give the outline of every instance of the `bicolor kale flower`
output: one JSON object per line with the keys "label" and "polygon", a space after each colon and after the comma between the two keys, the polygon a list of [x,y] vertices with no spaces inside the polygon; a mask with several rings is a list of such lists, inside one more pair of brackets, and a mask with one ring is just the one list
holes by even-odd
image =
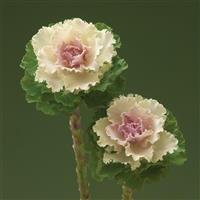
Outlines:
{"label": "bicolor kale flower", "polygon": [[112,57],[116,55],[114,45],[116,42],[112,33],[108,29],[98,30],[94,24],[86,22],[78,18],[66,20],[63,22],[57,23],[50,27],[42,27],[33,37],[31,42],[38,62],[38,66],[35,75],[35,81],[40,82],[45,82],[48,88],[49,88],[54,92],[58,92],[62,90],[73,92],[76,90],[88,90],[92,86],[96,85],[100,80],[105,71],[111,67]]}
{"label": "bicolor kale flower", "polygon": [[102,118],[97,121],[93,127],[94,132],[99,136],[97,143],[100,147],[104,147],[105,149],[103,159],[104,163],[116,162],[130,165],[132,170],[134,170],[140,166],[142,160],[154,163],[160,160],[163,160],[163,156],[167,154],[172,154],[178,147],[178,141],[176,137],[171,133],[165,130],[164,131],[164,126],[166,118],[166,110],[158,101],[151,99],[146,99],[141,96],[135,95],[129,95],[127,96],[121,96],[113,101],[110,106],[107,110],[107,117]]}
{"label": "bicolor kale flower", "polygon": [[24,75],[21,81],[21,85],[24,91],[25,91],[26,99],[29,103],[36,103],[37,110],[39,110],[46,114],[52,115],[59,114],[64,114],[72,112],[80,103],[83,100],[87,101],[96,91],[105,92],[120,79],[117,79],[128,66],[124,59],[120,58],[115,50],[121,46],[119,35],[113,33],[112,29],[104,23],[88,23],[78,18],[70,19],[51,25],[43,27],[38,31],[26,45],[26,52],[21,62],[20,66],[24,71]]}

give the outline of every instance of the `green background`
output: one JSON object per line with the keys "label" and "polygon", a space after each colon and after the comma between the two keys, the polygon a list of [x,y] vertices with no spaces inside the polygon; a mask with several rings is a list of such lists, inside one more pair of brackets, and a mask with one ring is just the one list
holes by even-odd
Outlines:
{"label": "green background", "polygon": [[[1,104],[2,108],[1,149],[1,199],[24,199],[28,200],[37,199],[68,199],[72,200],[79,198],[74,170],[75,164],[72,149],[72,143],[70,133],[67,126],[67,118],[60,116],[50,117],[36,111],[35,105],[25,103],[24,93],[20,87],[19,82],[24,72],[18,67],[24,52],[25,45],[42,25],[46,25],[52,22],[57,22],[68,18],[77,17],[94,22],[104,22],[114,28],[114,31],[120,35],[123,44],[118,53],[127,60],[129,67],[125,74],[127,81],[127,92],[139,93],[146,97],[151,97],[157,99],[175,113],[187,142],[188,161],[181,167],[173,167],[167,177],[157,182],[145,185],[143,189],[134,192],[135,199],[180,199],[195,200],[199,198],[198,185],[199,175],[198,166],[199,159],[198,138],[198,107],[197,52],[198,48],[197,39],[198,34],[197,21],[197,1],[131,1],[126,0],[116,1],[112,0],[94,1],[69,1],[65,0],[49,1],[12,1],[8,0],[1,3],[1,69],[2,93]],[[105,181],[101,183],[91,181],[92,199],[120,199],[121,187],[113,181]],[[87,123],[87,112],[84,112],[83,120]]]}

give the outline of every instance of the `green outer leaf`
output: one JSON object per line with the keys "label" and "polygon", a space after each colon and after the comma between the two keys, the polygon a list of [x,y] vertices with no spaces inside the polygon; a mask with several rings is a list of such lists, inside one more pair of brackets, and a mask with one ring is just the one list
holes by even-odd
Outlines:
{"label": "green outer leaf", "polygon": [[62,111],[62,107],[60,107],[60,105],[53,102],[44,101],[40,101],[36,103],[36,109],[39,111],[41,111],[45,114],[50,115],[54,115],[60,113]]}
{"label": "green outer leaf", "polygon": [[81,97],[79,97],[79,96],[72,93],[67,92],[65,91],[61,91],[63,92],[58,92],[54,94],[55,100],[59,103],[63,104],[63,106],[72,106],[73,108],[74,104],[76,106],[81,101]]}
{"label": "green outer leaf", "polygon": [[89,108],[93,108],[104,107],[106,108],[113,98],[117,97],[118,96],[123,93],[124,93],[125,83],[125,81],[123,77],[122,76],[118,76],[116,80],[109,86],[108,87],[104,92],[96,90],[94,90],[84,96],[84,99],[86,104]]}
{"label": "green outer leaf", "polygon": [[175,135],[175,136],[178,140],[178,146],[179,148],[172,154],[168,154],[167,158],[165,159],[169,162],[173,164],[180,165],[181,165],[187,160],[186,156],[185,145],[185,140],[182,134],[175,117],[174,116],[171,111],[168,110],[166,123],[165,124],[165,130],[166,130]]}
{"label": "green outer leaf", "polygon": [[20,67],[23,69],[29,74],[33,76],[35,75],[35,71],[36,71],[38,65],[37,61],[36,56],[34,53],[33,48],[31,42],[32,41],[29,41],[26,46],[25,51],[26,49],[26,53],[23,58],[21,62]]}
{"label": "green outer leaf", "polygon": [[30,41],[26,46],[26,53],[23,58],[21,63],[20,66],[25,71],[24,76],[21,80],[21,85],[23,90],[26,92],[25,97],[28,103],[36,103],[36,108],[41,111],[45,114],[51,115],[60,114],[64,114],[71,113],[77,106],[80,103],[82,94],[77,95],[67,92],[62,91],[58,93],[53,94],[49,88],[47,88],[45,83],[41,83],[37,82],[34,80],[35,74],[35,72],[38,66],[37,60]]}
{"label": "green outer leaf", "polygon": [[[88,134],[85,134],[85,141],[87,145],[87,151],[89,159],[89,165],[91,174],[96,180],[101,181],[105,179],[105,178],[114,179],[120,184],[126,183],[126,185],[135,189],[141,188],[145,182],[149,183],[155,180],[159,179],[167,174],[171,165],[174,164],[178,165],[182,164],[186,161],[185,148],[185,142],[182,134],[178,126],[177,122],[175,118],[170,111],[168,111],[165,125],[165,129],[175,135],[179,142],[178,145],[178,149],[172,154],[167,154],[162,161],[158,161],[157,163],[149,163],[143,160],[140,167],[133,171],[132,171],[128,165],[126,166],[120,163],[104,164],[102,160],[103,158],[104,149],[98,146],[96,142],[98,138],[96,134],[92,131],[91,126],[88,130]],[[94,121],[106,115],[105,109],[100,108],[94,117]]]}
{"label": "green outer leaf", "polygon": [[23,90],[27,92],[29,95],[34,96],[40,96],[44,93],[47,93],[51,91],[42,83],[41,83],[34,81],[34,77],[30,75],[30,74],[25,71],[25,75],[24,76],[21,80],[21,85]]}
{"label": "green outer leaf", "polygon": [[95,23],[96,28],[101,31],[101,30],[106,29],[111,32],[112,32],[112,28],[104,23],[100,22],[96,22],[98,23]]}
{"label": "green outer leaf", "polygon": [[113,85],[113,84],[118,77],[122,72],[128,68],[128,65],[124,59],[122,59],[118,56],[117,56],[113,58],[112,65],[111,69],[106,72],[105,73],[102,79],[100,80],[102,81],[91,89],[96,90],[104,92],[109,86]]}

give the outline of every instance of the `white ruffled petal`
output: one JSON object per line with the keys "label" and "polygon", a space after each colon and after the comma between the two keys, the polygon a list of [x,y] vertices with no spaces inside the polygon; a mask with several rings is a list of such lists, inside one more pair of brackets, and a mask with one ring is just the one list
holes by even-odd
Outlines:
{"label": "white ruffled petal", "polygon": [[128,114],[129,116],[133,118],[133,119],[138,117],[142,119],[144,125],[147,130],[151,130],[155,132],[156,133],[162,132],[163,130],[164,125],[166,118],[166,116],[165,115],[161,116],[156,115],[150,111],[150,109],[142,107],[140,104],[144,100],[140,101],[139,101],[133,105],[133,107]]}
{"label": "white ruffled petal", "polygon": [[173,134],[170,133],[166,131],[164,131],[160,133],[160,139],[153,145],[154,153],[153,157],[152,162],[156,162],[160,160],[163,160],[163,156],[164,156],[168,153],[173,153],[178,147],[178,141]]}
{"label": "white ruffled petal", "polygon": [[114,38],[112,33],[106,30],[102,30],[98,35],[99,35],[102,48],[101,48],[98,58],[97,56],[97,60],[98,66],[102,66],[105,62],[110,63],[112,62],[112,57],[116,55],[116,51],[114,49],[113,43],[114,45],[116,42]]}
{"label": "white ruffled petal", "polygon": [[128,156],[132,156],[133,160],[137,161],[141,159],[145,159],[150,162],[153,156],[153,148],[151,144],[147,144],[144,140],[144,142],[132,143],[128,143],[128,144],[125,148],[125,154]]}
{"label": "white ruffled petal", "polygon": [[164,130],[164,126],[166,118],[166,116],[159,117],[154,115],[153,114],[152,119],[153,123],[152,121],[153,126],[152,124],[152,129],[154,132],[155,133],[159,133],[163,131]]}
{"label": "white ruffled petal", "polygon": [[37,57],[39,51],[44,47],[47,46],[52,45],[52,39],[56,29],[62,24],[60,23],[58,23],[50,27],[46,27],[44,26],[40,29],[39,29],[38,33],[33,36],[31,41],[34,51]]}
{"label": "white ruffled petal", "polygon": [[99,76],[99,74],[95,72],[75,72],[77,73],[65,71],[64,72],[61,68],[60,70],[53,73],[50,73],[46,72],[44,67],[38,67],[38,70],[37,68],[36,73],[35,80],[39,82],[45,82],[47,83],[47,87],[52,89],[52,92],[58,92],[64,88],[67,91],[73,92],[76,90],[87,90],[92,86],[93,86],[99,82],[100,81]]}
{"label": "white ruffled petal", "polygon": [[96,85],[100,80],[98,72],[90,72],[86,71],[80,72],[73,73],[75,72],[69,72],[65,70],[65,72],[63,74],[63,79],[65,90],[67,90],[71,92],[74,92],[76,90],[87,90],[92,86]]}
{"label": "white ruffled petal", "polygon": [[143,97],[138,95],[132,96],[134,95],[129,95],[127,96],[121,96],[118,98],[113,100],[113,101],[110,106],[107,110],[107,113],[109,121],[113,123],[116,123],[121,121],[121,114],[124,112],[128,112],[134,105],[136,103],[142,100],[143,98]]}
{"label": "white ruffled petal", "polygon": [[119,145],[120,145],[124,146],[127,142],[122,136],[119,132],[115,126],[107,126],[106,128],[106,132],[109,137]]}
{"label": "white ruffled petal", "polygon": [[50,74],[46,72],[45,72],[44,68],[40,67],[39,66],[36,72],[35,79],[35,81],[41,82],[39,83],[44,82],[47,84],[47,88],[49,88],[53,91],[51,92],[58,92],[63,89],[63,85],[64,85],[62,78],[62,75],[59,74],[59,72],[51,73]]}
{"label": "white ruffled petal", "polygon": [[154,144],[158,139],[159,141],[160,135],[160,133],[156,132],[151,131],[153,132],[152,133],[147,139],[147,141],[151,143],[152,144]]}
{"label": "white ruffled petal", "polygon": [[57,64],[56,65],[57,59],[57,58],[55,50],[52,46],[46,46],[42,48],[38,53],[38,63],[40,67],[44,68],[44,70],[45,72],[50,74],[56,72],[59,68],[63,67],[61,66]]}
{"label": "white ruffled petal", "polygon": [[85,21],[79,18],[75,18],[71,20],[69,19],[64,21],[63,23],[63,27],[66,28],[72,27],[74,32],[74,33],[78,35],[78,33],[80,37],[83,37],[83,39],[87,37],[88,38],[94,35],[94,33],[95,35],[97,30],[94,24],[92,23],[88,23]]}
{"label": "white ruffled petal", "polygon": [[153,122],[153,126],[152,128],[156,134],[163,131],[164,124],[166,119],[166,110],[163,105],[158,102],[157,100],[151,99],[143,99],[142,101],[138,102],[138,106],[139,106],[147,112],[149,112],[149,115],[152,115]]}
{"label": "white ruffled petal", "polygon": [[106,118],[102,118],[97,121],[96,122],[94,126],[93,125],[93,130],[97,135],[98,137],[99,135],[99,140],[97,142],[98,145],[102,147],[106,147],[107,145],[115,147],[116,145],[116,143],[112,140],[111,139],[106,133],[106,127],[110,124],[107,118],[105,117]]}
{"label": "white ruffled petal", "polygon": [[122,151],[118,153],[104,153],[103,160],[104,163],[108,164],[112,162],[115,163],[121,163],[126,165],[128,164],[130,165],[132,170],[134,170],[140,166],[140,161],[134,161],[131,157],[127,157],[123,151]]}
{"label": "white ruffled petal", "polygon": [[158,102],[157,100],[151,99],[144,99],[138,103],[141,107],[147,110],[151,113],[159,117],[165,117],[166,111],[166,110],[163,105]]}

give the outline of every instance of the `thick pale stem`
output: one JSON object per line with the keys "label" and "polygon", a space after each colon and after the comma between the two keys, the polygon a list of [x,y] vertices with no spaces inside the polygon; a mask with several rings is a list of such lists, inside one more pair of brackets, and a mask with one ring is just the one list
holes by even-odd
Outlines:
{"label": "thick pale stem", "polygon": [[89,200],[89,184],[87,178],[87,167],[85,155],[84,146],[83,137],[81,134],[81,125],[80,112],[78,107],[75,112],[71,115],[69,122],[70,127],[72,135],[73,145],[74,155],[75,153],[76,166],[77,180],[79,187],[80,195],[80,199],[83,200]]}
{"label": "thick pale stem", "polygon": [[122,187],[122,200],[133,200],[133,190],[130,188],[124,185]]}

